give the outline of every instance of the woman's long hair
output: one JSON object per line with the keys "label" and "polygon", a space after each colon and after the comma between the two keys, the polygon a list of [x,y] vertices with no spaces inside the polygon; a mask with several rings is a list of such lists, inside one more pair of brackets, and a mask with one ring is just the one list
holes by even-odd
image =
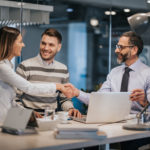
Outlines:
{"label": "woman's long hair", "polygon": [[10,56],[11,56],[13,49],[13,45],[15,41],[20,33],[21,32],[17,29],[12,27],[10,27],[4,26],[6,27],[2,27],[0,30],[0,60],[2,60],[6,59]]}

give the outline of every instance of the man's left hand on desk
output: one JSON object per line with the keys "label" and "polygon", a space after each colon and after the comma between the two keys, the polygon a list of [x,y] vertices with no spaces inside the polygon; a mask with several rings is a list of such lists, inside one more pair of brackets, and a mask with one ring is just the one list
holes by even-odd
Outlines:
{"label": "man's left hand on desk", "polygon": [[77,117],[80,118],[82,117],[82,115],[79,111],[79,110],[72,108],[68,111],[68,115],[71,116]]}

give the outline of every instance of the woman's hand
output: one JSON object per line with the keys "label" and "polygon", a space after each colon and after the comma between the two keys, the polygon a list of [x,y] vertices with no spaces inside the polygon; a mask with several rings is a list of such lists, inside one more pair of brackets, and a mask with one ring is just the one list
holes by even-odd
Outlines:
{"label": "woman's hand", "polygon": [[56,89],[62,92],[67,98],[71,98],[74,97],[74,93],[72,88],[68,86],[65,86],[65,84],[58,84],[57,82],[56,87]]}

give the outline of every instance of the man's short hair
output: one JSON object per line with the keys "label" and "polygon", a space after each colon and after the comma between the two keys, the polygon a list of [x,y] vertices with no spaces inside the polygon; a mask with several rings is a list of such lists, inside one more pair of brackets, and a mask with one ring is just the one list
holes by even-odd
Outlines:
{"label": "man's short hair", "polygon": [[50,28],[46,29],[42,34],[41,36],[42,38],[44,34],[45,35],[52,36],[57,38],[60,44],[62,41],[62,36],[61,35],[56,29],[52,28]]}
{"label": "man's short hair", "polygon": [[129,44],[134,45],[132,46],[137,46],[138,48],[138,50],[137,55],[138,55],[142,52],[143,48],[143,41],[141,37],[134,32],[133,31],[129,31],[124,33],[121,35],[121,37],[126,36],[124,37],[129,37]]}

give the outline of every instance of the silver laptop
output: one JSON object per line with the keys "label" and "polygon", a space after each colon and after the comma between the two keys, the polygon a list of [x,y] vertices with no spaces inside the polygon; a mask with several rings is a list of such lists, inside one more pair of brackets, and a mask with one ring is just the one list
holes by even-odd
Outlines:
{"label": "silver laptop", "polygon": [[131,109],[131,105],[132,103],[129,97],[129,95],[132,93],[128,92],[98,92],[93,92],[92,94],[91,92],[90,98],[87,115],[85,119],[85,117],[81,118],[81,120],[78,118],[74,118],[73,116],[73,120],[80,121],[86,123],[108,123],[117,122],[125,119],[125,117],[129,115]]}

